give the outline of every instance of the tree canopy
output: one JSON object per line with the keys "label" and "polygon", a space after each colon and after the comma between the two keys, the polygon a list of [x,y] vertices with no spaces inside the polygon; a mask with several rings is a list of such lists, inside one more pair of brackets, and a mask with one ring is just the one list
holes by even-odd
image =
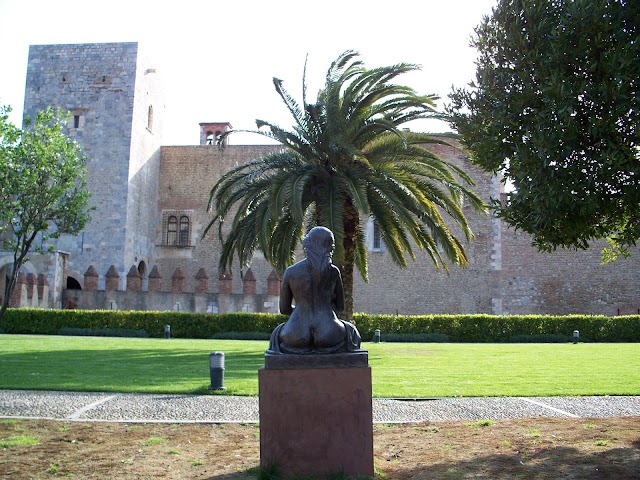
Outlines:
{"label": "tree canopy", "polygon": [[624,0],[501,0],[476,29],[471,44],[478,49],[476,80],[466,88],[453,88],[447,110],[451,125],[458,131],[474,162],[491,173],[501,173],[514,188],[506,202],[493,201],[494,209],[507,223],[532,235],[534,245],[544,252],[560,247],[584,249],[595,239],[608,238],[617,250],[623,251],[640,239],[640,132],[638,128],[640,104],[640,2]]}
{"label": "tree canopy", "polygon": [[353,303],[353,273],[355,264],[365,280],[367,276],[367,251],[362,220],[371,217],[379,224],[382,237],[393,260],[400,266],[407,265],[407,257],[415,258],[414,247],[425,251],[437,267],[449,261],[462,266],[468,261],[462,244],[447,225],[445,217],[458,226],[463,236],[471,239],[472,233],[462,209],[464,199],[480,210],[485,206],[470,188],[471,180],[461,169],[439,157],[424,147],[429,144],[445,143],[444,139],[425,134],[404,131],[401,126],[412,120],[437,116],[434,95],[419,95],[411,88],[393,83],[397,76],[419,69],[416,65],[406,63],[370,69],[365,68],[355,52],[347,51],[336,59],[328,70],[325,83],[313,104],[307,101],[304,75],[302,105],[285,90],[282,80],[274,79],[274,87],[293,117],[293,128],[289,130],[258,119],[256,133],[278,141],[285,149],[233,169],[223,175],[210,192],[209,210],[214,214],[207,231],[216,224],[223,247],[219,265],[221,272],[229,269],[236,253],[243,267],[248,265],[256,249],[260,249],[271,264],[280,272],[294,261],[296,249],[305,231],[316,225],[327,227],[334,233],[336,242],[334,262],[341,270],[345,291],[345,316],[350,319]]}
{"label": "tree canopy", "polygon": [[46,246],[49,239],[56,238],[63,233],[75,235],[81,231],[89,218],[90,208],[88,204],[90,194],[85,188],[85,158],[78,144],[66,135],[66,121],[69,116],[62,111],[50,108],[38,113],[34,121],[26,119],[24,129],[17,128],[8,121],[9,107],[3,107],[0,111],[0,236],[4,250],[14,253],[10,279],[6,284],[0,318],[4,313],[21,267],[25,262],[30,251],[41,252]]}

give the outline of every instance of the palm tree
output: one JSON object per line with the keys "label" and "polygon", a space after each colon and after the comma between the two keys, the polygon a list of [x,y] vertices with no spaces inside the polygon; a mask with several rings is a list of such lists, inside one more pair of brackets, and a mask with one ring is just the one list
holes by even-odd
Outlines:
{"label": "palm tree", "polygon": [[467,260],[462,244],[445,223],[443,213],[453,220],[468,241],[473,235],[461,208],[465,199],[480,211],[485,208],[483,202],[467,185],[473,185],[471,179],[460,169],[427,150],[423,145],[446,142],[444,138],[402,130],[401,126],[412,120],[439,117],[434,105],[438,97],[417,95],[412,88],[391,83],[399,75],[420,69],[417,65],[403,63],[386,67],[366,69],[354,51],[346,51],[331,64],[315,103],[306,102],[306,72],[303,76],[303,102],[300,106],[284,88],[281,80],[274,78],[275,88],[294,119],[293,130],[287,130],[266,121],[257,120],[257,133],[282,143],[284,149],[235,168],[223,175],[211,190],[208,208],[214,215],[205,232],[217,224],[222,247],[219,267],[222,272],[230,268],[235,254],[243,266],[248,265],[256,249],[260,249],[276,270],[281,272],[295,260],[295,252],[305,230],[319,224],[333,230],[337,242],[333,261],[341,269],[345,292],[344,318],[350,319],[353,309],[353,274],[355,265],[367,281],[367,252],[362,221],[370,216],[379,224],[382,237],[394,261],[402,267],[407,266],[407,256],[415,260],[414,247],[426,251],[435,265],[446,268],[445,257],[454,264],[465,265]]}

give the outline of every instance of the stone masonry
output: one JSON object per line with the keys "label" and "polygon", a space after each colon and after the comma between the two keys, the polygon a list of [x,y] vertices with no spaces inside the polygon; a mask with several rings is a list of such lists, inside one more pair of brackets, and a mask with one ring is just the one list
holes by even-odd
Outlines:
{"label": "stone masonry", "polygon": [[137,43],[107,43],[103,44],[58,45],[36,45],[30,47],[24,108],[24,116],[32,116],[49,105],[70,111],[69,135],[80,143],[88,159],[88,187],[92,192],[91,203],[96,209],[83,233],[75,237],[66,236],[57,242],[56,249],[72,253],[68,263],[69,274],[78,279],[91,264],[99,270],[105,270],[113,263],[122,277],[126,276],[124,265],[149,261],[154,254],[157,203],[163,104],[156,72],[140,53]]}

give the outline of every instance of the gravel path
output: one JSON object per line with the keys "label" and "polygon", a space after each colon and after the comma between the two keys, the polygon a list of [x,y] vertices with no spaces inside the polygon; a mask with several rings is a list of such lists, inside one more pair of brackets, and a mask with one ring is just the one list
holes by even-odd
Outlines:
{"label": "gravel path", "polygon": [[[0,418],[34,418],[85,421],[152,422],[185,423],[193,422],[214,423],[258,423],[258,397],[248,397],[212,395],[161,395],[92,393],[4,390],[0,394]],[[373,399],[373,420],[377,423],[400,423],[421,421],[474,420],[485,419],[490,420],[539,417],[581,417],[586,418],[640,416],[640,396],[608,396],[604,397],[537,397],[533,398],[515,397],[451,398],[423,399]]]}

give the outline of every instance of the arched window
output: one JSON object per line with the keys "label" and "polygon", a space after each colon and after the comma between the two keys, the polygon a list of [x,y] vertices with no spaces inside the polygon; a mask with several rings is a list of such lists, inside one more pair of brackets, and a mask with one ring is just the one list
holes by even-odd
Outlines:
{"label": "arched window", "polygon": [[178,231],[178,220],[176,216],[172,215],[168,217],[167,224],[167,231],[166,244],[171,246],[173,245],[177,245]]}
{"label": "arched window", "polygon": [[190,221],[188,216],[184,215],[180,217],[179,232],[179,246],[190,246]]}
{"label": "arched window", "polygon": [[215,143],[215,137],[213,133],[214,132],[208,131],[206,133],[206,145],[214,145]]}
{"label": "arched window", "polygon": [[166,246],[179,247],[191,247],[191,235],[193,211],[189,210],[166,210],[162,212],[163,222],[162,228],[163,236],[162,244]]}

